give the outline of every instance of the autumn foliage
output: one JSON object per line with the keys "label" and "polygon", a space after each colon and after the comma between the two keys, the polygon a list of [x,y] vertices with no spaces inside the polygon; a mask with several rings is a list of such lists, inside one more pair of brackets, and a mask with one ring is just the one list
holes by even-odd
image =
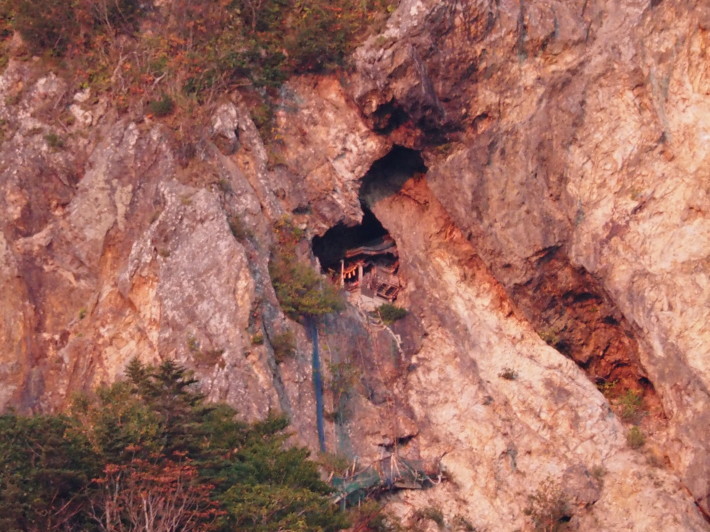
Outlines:
{"label": "autumn foliage", "polygon": [[156,456],[149,460],[134,458],[125,464],[106,464],[100,477],[93,479],[95,493],[92,498],[89,512],[100,530],[107,532],[127,530],[166,531],[190,530],[207,531],[217,518],[226,514],[217,501],[213,499],[214,485],[200,479],[199,469],[185,453],[176,453],[171,457]]}
{"label": "autumn foliage", "polygon": [[294,74],[328,71],[345,66],[348,54],[375,27],[383,22],[395,0],[174,0],[159,7],[137,0],[3,0],[0,17],[21,35],[32,53],[62,56],[73,61],[72,71],[86,85],[114,92],[118,99],[127,103],[134,99],[155,99],[155,95],[168,94],[172,99],[193,98],[199,103],[212,100],[217,92],[242,87],[275,87]]}
{"label": "autumn foliage", "polygon": [[19,32],[33,53],[49,52],[59,56],[71,46],[86,44],[86,40],[94,35],[102,33],[131,32],[135,27],[140,13],[139,0],[7,0],[6,13],[11,16],[14,29]]}
{"label": "autumn foliage", "polygon": [[347,526],[347,519],[329,502],[330,487],[321,481],[316,465],[308,459],[307,450],[286,446],[286,419],[277,416],[252,425],[235,420],[235,412],[226,405],[206,403],[190,373],[171,361],[156,367],[146,366],[134,360],[127,369],[127,379],[112,386],[98,390],[95,396],[78,398],[70,415],[25,417],[10,413],[0,416],[0,529],[4,531],[50,531],[71,530],[116,532],[141,530],[145,532],[315,530],[334,531]]}

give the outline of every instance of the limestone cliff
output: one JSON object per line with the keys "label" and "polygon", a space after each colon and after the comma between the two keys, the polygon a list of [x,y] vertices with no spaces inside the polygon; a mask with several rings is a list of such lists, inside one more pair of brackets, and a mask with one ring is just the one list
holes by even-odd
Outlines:
{"label": "limestone cliff", "polygon": [[[342,313],[320,320],[321,348],[327,369],[327,449],[366,464],[391,452],[440,464],[445,481],[426,491],[401,492],[388,499],[388,509],[410,528],[427,525],[425,508],[438,508],[449,529],[528,530],[530,495],[557,490],[568,503],[567,526],[577,530],[707,530],[710,507],[710,260],[710,60],[710,9],[706,2],[506,1],[402,0],[385,29],[357,49],[350,74],[293,78],[280,89],[272,135],[263,139],[250,117],[250,104],[237,93],[223,95],[187,142],[183,125],[118,110],[108,98],[83,91],[67,95],[68,82],[31,61],[11,60],[0,76],[0,284],[3,296],[0,308],[0,405],[35,411],[64,407],[74,392],[116,379],[133,355],[150,362],[170,357],[194,369],[210,398],[229,402],[250,420],[281,410],[291,417],[298,440],[317,448],[309,339],[302,325],[287,318],[279,307],[268,272],[274,224],[288,215],[306,233],[298,253],[315,260],[307,240],[360,223],[366,208],[397,242],[401,288],[396,302],[410,313],[389,328],[368,314],[356,296]],[[276,338],[287,330],[295,334],[296,354],[284,357],[275,352]],[[631,449],[626,439],[631,420],[647,435],[644,447]],[[623,392],[643,399],[632,414],[623,411]],[[62,111],[75,117],[69,124],[56,118]],[[346,387],[334,383],[346,367]]]}

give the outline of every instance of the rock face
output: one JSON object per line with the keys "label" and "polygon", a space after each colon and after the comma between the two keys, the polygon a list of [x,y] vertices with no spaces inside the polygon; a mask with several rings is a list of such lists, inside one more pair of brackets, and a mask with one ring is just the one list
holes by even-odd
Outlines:
{"label": "rock face", "polygon": [[[635,2],[615,9],[602,2],[462,3],[451,5],[405,2],[385,34],[388,44],[384,49],[374,43],[359,50],[354,96],[374,124],[384,115],[424,131],[412,145],[425,150],[430,188],[520,309],[541,334],[604,380],[637,378],[639,387],[658,389],[668,424],[669,457],[704,510],[709,510],[708,414],[708,263],[710,152],[707,146],[710,84],[707,58],[709,13],[707,5]],[[426,141],[437,135],[450,142],[428,149]]]}
{"label": "rock face", "polygon": [[[170,358],[194,368],[210,398],[230,402],[248,420],[281,410],[291,417],[296,440],[317,448],[309,340],[302,324],[287,319],[280,310],[267,272],[275,223],[287,216],[311,238],[338,224],[355,225],[368,207],[397,242],[402,288],[396,303],[409,309],[408,317],[387,328],[351,300],[346,311],[320,321],[320,346],[326,369],[327,449],[365,464],[392,452],[441,465],[444,481],[430,490],[397,494],[387,505],[408,527],[426,527],[427,508],[440,510],[447,526],[491,530],[527,529],[539,513],[554,513],[577,530],[706,530],[710,502],[710,336],[710,262],[710,113],[709,8],[705,2],[497,2],[402,0],[383,33],[370,39],[356,53],[349,77],[306,77],[289,81],[280,92],[273,136],[262,140],[240,95],[226,95],[204,120],[199,134],[186,144],[177,125],[119,113],[104,99],[81,91],[65,102],[66,82],[32,64],[12,60],[0,76],[0,282],[3,297],[0,306],[0,405],[35,411],[64,407],[75,392],[117,379],[133,355],[149,362]],[[640,409],[624,416],[614,386],[643,398]],[[640,451],[625,442],[631,421],[639,423],[648,440]],[[279,354],[277,337],[288,330],[295,336],[295,355]],[[61,119],[62,105],[75,119],[68,125]],[[313,259],[306,239],[297,252]]]}

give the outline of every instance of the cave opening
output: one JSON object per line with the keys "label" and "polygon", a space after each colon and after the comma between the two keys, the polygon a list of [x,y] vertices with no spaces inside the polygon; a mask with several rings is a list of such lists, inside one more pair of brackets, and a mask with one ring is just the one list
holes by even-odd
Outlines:
{"label": "cave opening", "polygon": [[319,260],[322,269],[335,283],[339,284],[349,292],[376,299],[392,302],[396,299],[400,286],[398,275],[399,259],[396,244],[393,239],[375,216],[364,204],[362,223],[351,227],[339,224],[330,229],[321,237],[313,237],[313,252]]}
{"label": "cave opening", "polygon": [[374,303],[395,301],[401,286],[399,278],[399,256],[396,243],[369,207],[370,202],[376,201],[378,196],[396,193],[407,179],[427,171],[420,152],[396,145],[388,154],[374,162],[371,168],[363,178],[360,193],[360,198],[363,217],[360,224],[350,226],[340,223],[330,229],[322,236],[314,236],[312,243],[313,254],[318,258],[323,272],[348,292],[372,299]]}
{"label": "cave opening", "polygon": [[427,172],[427,168],[422,157],[421,152],[401,146],[395,145],[388,154],[374,162],[367,174],[363,177],[360,192],[361,202],[366,205],[376,200],[378,196],[396,194],[400,190],[405,182],[413,177],[423,176]]}
{"label": "cave opening", "polygon": [[349,227],[341,223],[331,228],[321,237],[316,236],[313,240],[313,252],[317,256],[324,272],[340,266],[340,262],[348,249],[358,248],[368,242],[377,240],[389,234],[375,216],[367,207],[362,205],[364,215],[361,224]]}

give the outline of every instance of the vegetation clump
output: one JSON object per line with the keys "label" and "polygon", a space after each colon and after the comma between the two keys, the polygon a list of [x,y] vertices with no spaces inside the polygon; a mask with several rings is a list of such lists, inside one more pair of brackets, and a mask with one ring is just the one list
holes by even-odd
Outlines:
{"label": "vegetation clump", "polygon": [[47,50],[55,54],[62,54],[79,29],[75,13],[70,3],[63,0],[9,0],[8,5],[12,14],[12,24],[15,30],[20,34],[32,53],[40,53]]}
{"label": "vegetation clump", "polygon": [[[59,57],[70,67],[78,84],[113,92],[119,107],[124,109],[134,102],[158,101],[160,95],[170,93],[184,107],[211,101],[226,91],[244,87],[258,89],[250,92],[268,101],[265,91],[272,91],[294,74],[324,72],[344,67],[348,55],[367,34],[382,23],[395,4],[394,0],[240,0],[173,0],[168,6],[158,7],[136,0],[3,0],[0,4],[0,39],[14,31],[20,33],[30,54]],[[164,106],[150,110],[156,116],[164,116],[173,111],[164,99]],[[267,110],[255,121],[268,128],[271,111]],[[7,59],[6,50],[0,50],[0,57]]]}
{"label": "vegetation clump", "polygon": [[163,93],[162,98],[155,100],[151,101],[148,105],[151,114],[156,117],[164,117],[170,115],[174,111],[175,107],[175,103],[171,97]]}
{"label": "vegetation clump", "polygon": [[410,529],[404,527],[396,517],[385,512],[383,503],[372,500],[367,500],[358,505],[353,511],[353,530],[357,531],[388,532],[403,532]]}
{"label": "vegetation clump", "polygon": [[516,380],[518,377],[518,372],[512,368],[506,367],[499,373],[499,377],[504,379],[507,380]]}
{"label": "vegetation clump", "polygon": [[341,294],[329,281],[319,274],[306,262],[297,257],[296,246],[303,233],[287,221],[283,220],[275,226],[278,245],[273,251],[271,260],[269,264],[269,270],[273,286],[283,311],[293,319],[309,316],[319,316],[344,309],[344,302]]}
{"label": "vegetation clump", "polygon": [[620,408],[620,415],[623,420],[629,422],[637,422],[643,413],[643,397],[639,392],[629,389],[619,397],[617,403]]}
{"label": "vegetation clump", "polygon": [[44,136],[45,141],[48,147],[54,150],[59,150],[64,148],[65,144],[63,139],[56,133],[50,132]]}
{"label": "vegetation clump", "polygon": [[19,33],[32,53],[39,54],[46,52],[55,55],[63,55],[70,46],[78,47],[87,46],[92,36],[100,34],[115,34],[119,32],[129,32],[134,29],[141,13],[140,2],[136,0],[77,0],[73,1],[61,0],[7,0],[5,16],[10,20],[11,27]]}
{"label": "vegetation clump", "polygon": [[274,352],[274,356],[277,363],[281,363],[293,356],[296,351],[296,340],[292,331],[288,330],[283,330],[285,331],[275,334],[270,340],[270,342]]}
{"label": "vegetation clump", "polygon": [[377,309],[377,313],[382,321],[387,325],[390,325],[399,320],[404,318],[409,312],[405,309],[389,303],[381,304]]}
{"label": "vegetation clump", "polygon": [[626,436],[629,447],[633,449],[638,449],[645,445],[645,436],[638,426],[634,426],[629,429]]}
{"label": "vegetation clump", "polygon": [[354,364],[350,362],[344,361],[330,364],[329,368],[331,378],[329,387],[333,394],[337,397],[344,395],[349,394],[359,381],[361,377],[361,370]]}
{"label": "vegetation clump", "polygon": [[444,528],[446,524],[443,512],[440,508],[433,506],[428,506],[415,512],[415,519],[420,520],[428,520],[434,522],[439,529]]}
{"label": "vegetation clump", "polygon": [[233,236],[239,241],[244,241],[253,236],[253,234],[245,223],[240,217],[236,215],[228,216],[228,225]]}
{"label": "vegetation clump", "polygon": [[611,381],[601,380],[596,384],[598,390],[603,394],[605,398],[609,399],[615,396],[617,387],[619,379]]}
{"label": "vegetation clump", "polygon": [[235,411],[223,404],[208,404],[197,387],[197,381],[183,367],[168,361],[156,367],[144,365],[134,359],[127,368],[127,379],[97,391],[95,396],[77,398],[70,415],[25,417],[12,413],[0,416],[0,529],[5,530],[177,530],[231,531],[310,530],[335,531],[348,526],[346,517],[329,502],[330,487],[321,481],[315,462],[310,461],[306,449],[285,446],[287,421],[282,417],[274,417],[252,425],[235,420]]}
{"label": "vegetation clump", "polygon": [[540,485],[539,489],[533,494],[529,496],[529,505],[525,508],[524,513],[529,516],[536,532],[557,532],[565,529],[567,524],[572,517],[571,508],[560,486],[555,484],[550,478]]}

